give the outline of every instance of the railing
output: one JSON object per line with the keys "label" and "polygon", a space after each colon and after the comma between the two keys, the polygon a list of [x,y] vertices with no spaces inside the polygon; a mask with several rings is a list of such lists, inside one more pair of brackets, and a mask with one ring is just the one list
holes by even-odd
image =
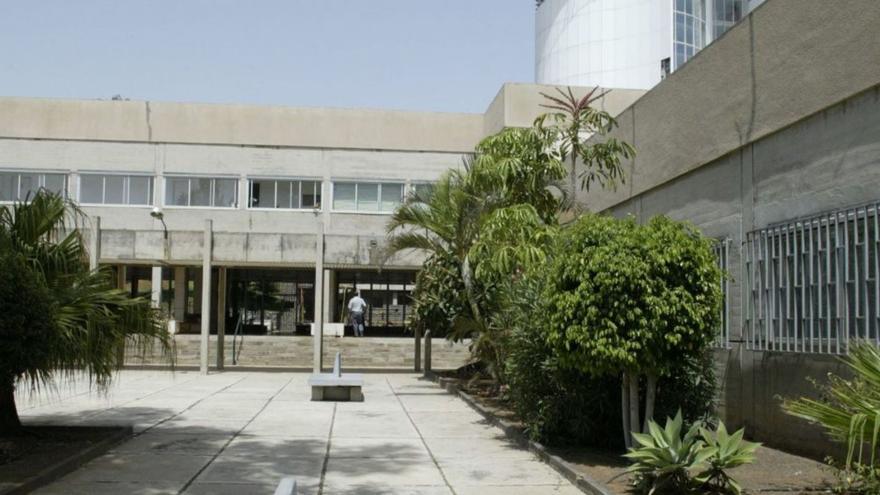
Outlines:
{"label": "railing", "polygon": [[747,319],[745,326],[745,344],[748,349],[835,354],[847,353],[852,342],[859,340],[880,344],[880,219],[878,215],[879,202],[838,211],[773,226],[748,233],[743,249],[748,277]]}
{"label": "railing", "polygon": [[730,238],[718,239],[713,249],[714,250],[718,266],[722,273],[720,282],[723,298],[720,317],[720,327],[716,335],[713,346],[717,348],[725,349],[730,347],[729,295],[729,258]]}

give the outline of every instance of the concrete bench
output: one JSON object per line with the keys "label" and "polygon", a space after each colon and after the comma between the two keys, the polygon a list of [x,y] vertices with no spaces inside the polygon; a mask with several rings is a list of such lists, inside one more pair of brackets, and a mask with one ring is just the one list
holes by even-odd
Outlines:
{"label": "concrete bench", "polygon": [[274,495],[296,495],[297,487],[296,480],[292,477],[286,477],[281,480],[274,493]]}
{"label": "concrete bench", "polygon": [[320,373],[312,374],[308,381],[312,391],[312,401],[363,401],[364,397],[362,392],[363,378],[362,374],[349,374],[343,375],[341,371],[341,353],[337,352],[334,362],[333,373]]}

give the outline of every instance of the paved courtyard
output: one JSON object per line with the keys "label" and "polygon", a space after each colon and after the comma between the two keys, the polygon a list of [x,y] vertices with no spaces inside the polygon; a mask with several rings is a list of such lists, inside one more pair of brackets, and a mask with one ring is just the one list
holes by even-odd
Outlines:
{"label": "paved courtyard", "polygon": [[505,439],[500,430],[489,425],[465,403],[413,374],[365,375],[365,403],[310,402],[306,374],[226,372],[204,376],[191,372],[123,371],[106,397],[89,388],[86,382],[64,383],[54,392],[34,398],[20,397],[22,420],[31,424],[134,425],[134,437],[35,494],[272,494],[281,476],[295,476],[303,494],[506,494],[576,494],[581,493],[547,465]]}

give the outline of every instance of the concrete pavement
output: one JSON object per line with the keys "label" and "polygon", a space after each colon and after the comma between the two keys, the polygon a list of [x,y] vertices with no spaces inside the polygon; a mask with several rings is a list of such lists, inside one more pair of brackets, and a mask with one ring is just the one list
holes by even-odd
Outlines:
{"label": "concrete pavement", "polygon": [[308,374],[228,372],[203,376],[193,372],[123,371],[106,396],[89,389],[86,381],[62,382],[55,391],[34,397],[20,396],[20,411],[26,424],[133,424],[135,436],[65,477],[35,492],[44,495],[67,494],[271,494],[282,476],[296,476],[301,494],[502,494],[579,494],[579,490],[527,451],[518,448],[459,399],[413,374],[365,375],[365,403],[309,402]]}

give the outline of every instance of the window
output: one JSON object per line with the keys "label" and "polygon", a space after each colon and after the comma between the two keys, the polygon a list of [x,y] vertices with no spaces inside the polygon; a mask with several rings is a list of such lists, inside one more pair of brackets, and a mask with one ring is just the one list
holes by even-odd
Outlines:
{"label": "window", "polygon": [[165,204],[172,206],[209,207],[226,208],[235,208],[237,204],[237,187],[238,181],[234,179],[203,177],[166,177],[166,190]]}
{"label": "window", "polygon": [[251,179],[250,184],[250,208],[282,209],[309,209],[320,207],[321,197],[321,181],[284,180],[264,179]]}
{"label": "window", "polygon": [[132,205],[152,205],[153,183],[153,178],[148,176],[119,175],[105,174],[93,174],[89,173],[80,175],[79,202],[86,204]]}
{"label": "window", "polygon": [[433,183],[413,183],[410,188],[410,194],[415,197],[422,201],[428,201],[433,194],[434,187],[435,187]]}
{"label": "window", "polygon": [[850,343],[860,340],[880,344],[880,214],[880,202],[870,205],[842,210],[749,232],[743,247],[749,292],[745,330],[746,347],[750,349],[837,354],[848,352]]}
{"label": "window", "polygon": [[53,173],[23,172],[0,172],[0,201],[10,201],[23,200],[35,194],[38,190],[43,189],[59,194],[66,195],[67,176],[65,174]]}
{"label": "window", "polygon": [[333,209],[337,211],[344,211],[374,213],[374,212],[389,213],[402,203],[404,186],[399,183],[367,183],[339,182],[334,184]]}

